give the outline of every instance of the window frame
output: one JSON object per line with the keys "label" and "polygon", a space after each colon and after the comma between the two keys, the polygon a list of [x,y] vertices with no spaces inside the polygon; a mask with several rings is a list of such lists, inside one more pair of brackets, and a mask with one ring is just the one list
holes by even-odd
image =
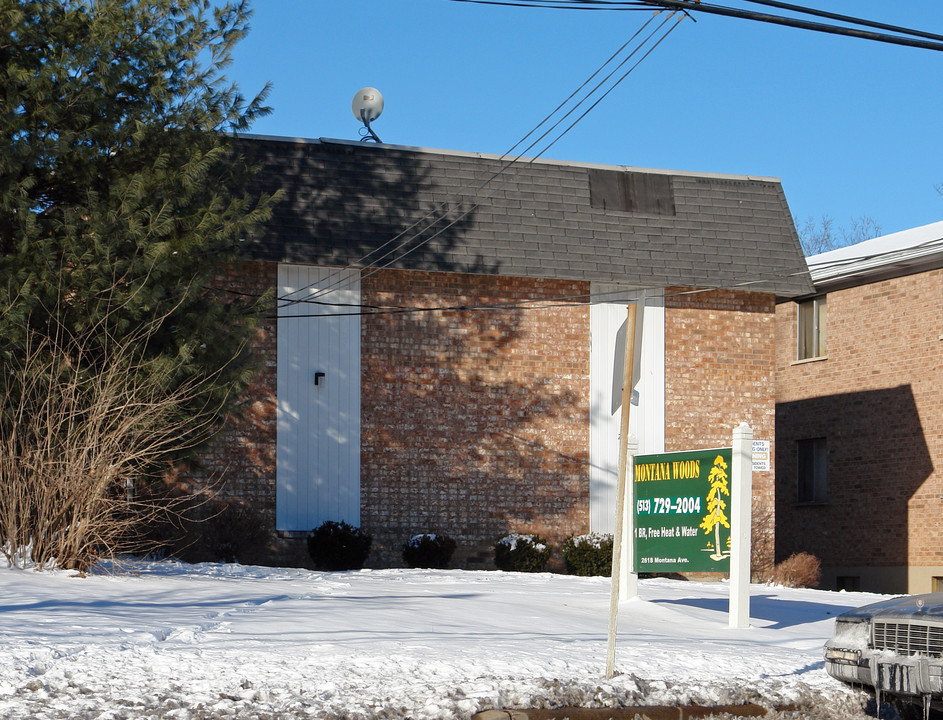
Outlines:
{"label": "window frame", "polygon": [[[797,303],[796,361],[802,361],[826,358],[828,350],[827,315],[827,295],[823,294]],[[812,328],[807,328],[811,318]],[[807,307],[811,311],[806,311]],[[807,346],[811,343],[811,348]]]}

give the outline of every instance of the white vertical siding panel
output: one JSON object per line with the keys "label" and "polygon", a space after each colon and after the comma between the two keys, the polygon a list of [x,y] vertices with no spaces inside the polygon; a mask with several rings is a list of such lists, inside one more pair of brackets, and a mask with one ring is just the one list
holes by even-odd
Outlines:
{"label": "white vertical siding panel", "polygon": [[[341,323],[347,318],[333,317],[320,323],[322,331],[321,348],[323,369],[326,374],[325,383],[318,393],[319,408],[325,415],[319,428],[325,439],[319,449],[321,486],[320,508],[323,519],[336,519],[341,517],[339,498],[340,481],[339,476],[340,470],[339,461],[343,431],[341,424],[340,392],[344,383],[340,367]],[[345,292],[335,290],[320,296],[322,301],[330,303],[344,303]],[[343,287],[344,278],[329,279],[325,277],[321,287]],[[342,305],[318,305],[333,315],[343,312]]]}
{"label": "white vertical siding panel", "polygon": [[[612,533],[614,525],[618,471],[619,436],[621,421],[621,399],[627,303],[640,297],[640,292],[618,287],[593,284],[594,303],[591,309],[590,409],[590,526],[592,531]],[[664,451],[664,316],[663,297],[659,296],[645,298],[645,310],[637,315],[640,320],[636,334],[636,347],[640,349],[640,359],[635,386],[638,404],[631,407],[629,433],[638,437],[640,453]]]}
{"label": "white vertical siding panel", "polygon": [[[303,266],[279,265],[279,296],[294,292],[294,299],[312,298],[320,289],[337,288],[316,297],[323,302],[351,305],[319,305],[301,302],[281,308],[279,322],[277,390],[278,394],[277,527],[283,530],[310,530],[324,520],[343,520],[359,525],[360,379],[360,318],[354,314],[360,301],[359,272]],[[314,385],[315,372],[325,372],[319,386]],[[302,317],[307,315],[338,315],[334,317]]]}
{"label": "white vertical siding panel", "polygon": [[[611,451],[612,429],[618,437],[618,417],[611,412],[613,361],[616,351],[616,336],[619,326],[617,318],[620,307],[609,304],[595,304],[591,306],[590,411],[590,529],[599,532],[611,532],[610,514],[615,501],[617,472],[617,454],[614,462]],[[624,307],[622,313],[624,322]]]}
{"label": "white vertical siding panel", "polygon": [[[293,517],[293,526],[297,529],[303,529],[304,520],[312,503],[312,489],[310,476],[312,435],[316,428],[317,418],[312,416],[309,400],[310,367],[306,362],[310,355],[312,337],[317,331],[316,324],[304,316],[309,307],[302,302],[296,302],[290,306],[293,319],[290,327],[292,335],[290,340],[292,365],[293,369],[291,393],[298,404],[301,416],[294,439],[295,445],[295,453],[298,458],[298,489]],[[294,267],[292,275],[292,289],[296,291],[306,286],[311,280],[304,267]],[[305,292],[296,292],[292,297],[296,300],[303,300]]]}

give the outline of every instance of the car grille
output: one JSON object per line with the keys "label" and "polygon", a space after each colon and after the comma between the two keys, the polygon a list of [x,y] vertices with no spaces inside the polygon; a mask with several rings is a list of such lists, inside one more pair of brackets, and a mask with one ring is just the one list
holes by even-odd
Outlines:
{"label": "car grille", "polygon": [[943,657],[943,626],[930,625],[923,623],[874,621],[872,627],[872,639],[874,648],[880,650],[888,650],[907,655],[919,654],[934,657]]}

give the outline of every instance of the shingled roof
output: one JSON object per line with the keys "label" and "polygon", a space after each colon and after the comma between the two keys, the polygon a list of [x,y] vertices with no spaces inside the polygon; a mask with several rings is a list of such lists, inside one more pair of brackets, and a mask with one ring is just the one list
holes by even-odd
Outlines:
{"label": "shingled roof", "polygon": [[610,282],[647,287],[687,286],[741,288],[794,297],[813,290],[782,186],[777,179],[654,170],[542,160],[510,160],[494,156],[330,140],[303,140],[250,136],[243,139],[262,166],[256,181],[266,192],[281,188],[283,196],[268,224],[248,242],[251,258],[271,261],[354,267],[380,266],[393,268]]}

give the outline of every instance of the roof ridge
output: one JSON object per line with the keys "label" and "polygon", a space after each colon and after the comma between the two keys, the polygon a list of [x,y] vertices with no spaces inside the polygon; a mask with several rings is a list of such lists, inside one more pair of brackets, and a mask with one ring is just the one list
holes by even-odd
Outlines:
{"label": "roof ridge", "polygon": [[288,142],[302,144],[324,144],[345,145],[364,148],[382,148],[399,151],[488,160],[509,160],[513,159],[530,164],[544,164],[565,167],[575,167],[591,169],[607,169],[684,177],[781,183],[781,178],[770,176],[648,168],[621,164],[601,163],[594,163],[545,158],[533,158],[525,156],[505,155],[383,143],[377,144],[353,140],[326,138],[307,138],[284,136],[241,134],[240,139],[277,142]]}

